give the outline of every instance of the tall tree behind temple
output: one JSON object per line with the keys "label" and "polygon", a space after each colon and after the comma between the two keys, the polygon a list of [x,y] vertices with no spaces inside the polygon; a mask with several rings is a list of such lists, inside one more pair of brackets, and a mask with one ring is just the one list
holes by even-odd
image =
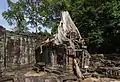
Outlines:
{"label": "tall tree behind temple", "polygon": [[[39,26],[51,28],[52,30],[52,34],[54,34],[59,24],[58,24],[60,20],[60,15],[61,11],[65,11],[65,10],[69,11],[71,15],[73,20],[78,28],[80,32],[83,37],[87,38],[86,43],[87,41],[88,48],[90,52],[102,53],[103,52],[119,52],[120,46],[119,48],[120,43],[119,39],[120,33],[119,27],[120,23],[119,24],[120,18],[120,10],[119,12],[120,6],[120,1],[118,0],[20,0],[16,3],[13,3],[9,0],[9,4],[14,5],[15,8],[11,7],[10,10],[7,11],[3,13],[4,18],[6,18],[9,23],[12,24],[11,21],[17,21],[17,25],[22,29],[24,28],[20,26],[23,25],[29,24],[33,27],[37,27],[37,25],[40,30],[42,28]],[[24,23],[22,22],[23,20],[24,22]]]}
{"label": "tall tree behind temple", "polygon": [[[120,1],[118,0],[60,0],[62,1],[54,0],[44,0],[42,3],[45,5],[41,5],[43,9],[42,13],[43,12],[44,12],[46,16],[45,19],[46,17],[45,23],[47,23],[47,25],[50,25],[50,23],[54,24],[53,28],[52,29],[53,34],[55,30],[58,25],[57,21],[59,20],[60,16],[60,14],[59,13],[66,10],[70,12],[71,16],[83,37],[87,38],[87,42],[88,48],[91,53],[107,53],[120,52],[120,46],[119,48],[120,43],[119,39],[120,33],[120,10],[119,12],[120,6]],[[114,46],[114,50],[113,48]]]}
{"label": "tall tree behind temple", "polygon": [[41,27],[45,26],[43,23],[44,19],[44,15],[43,17],[40,13],[42,9],[41,10],[40,3],[43,1],[33,0],[19,0],[19,1],[15,3],[10,0],[8,0],[8,4],[10,9],[9,9],[1,14],[3,15],[3,16],[7,21],[10,25],[14,25],[15,27],[14,29],[15,31],[24,32],[28,31],[29,28],[36,28],[36,33],[38,29],[41,30]]}
{"label": "tall tree behind temple", "polygon": [[21,3],[17,2],[18,3],[14,3],[10,0],[8,0],[9,9],[6,11],[2,13],[3,17],[6,19],[9,24],[9,25],[13,25],[15,27],[14,30],[20,32],[24,32],[28,30],[27,25],[26,27],[26,22],[24,14],[24,9],[23,9],[25,5],[24,2],[21,1]]}

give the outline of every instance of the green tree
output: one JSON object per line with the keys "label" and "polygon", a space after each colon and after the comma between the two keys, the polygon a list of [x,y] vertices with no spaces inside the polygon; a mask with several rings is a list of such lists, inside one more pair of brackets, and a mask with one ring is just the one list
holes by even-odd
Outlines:
{"label": "green tree", "polygon": [[[59,20],[60,22],[60,15],[59,13],[66,10],[70,12],[72,18],[78,28],[80,32],[83,37],[88,38],[87,44],[90,52],[103,53],[101,52],[108,53],[115,52],[119,51],[120,47],[116,45],[120,44],[119,40],[115,40],[118,38],[119,38],[119,32],[120,32],[118,28],[119,28],[120,12],[119,13],[120,5],[120,1],[116,0],[81,0],[64,0],[60,1],[54,0],[45,0],[47,4],[43,4],[45,5],[45,9],[44,12],[52,12],[46,14],[46,17],[48,17],[47,23],[49,26],[49,22],[55,22],[53,24],[55,23],[55,25],[53,25],[52,32],[55,33],[54,31],[56,31],[56,25],[57,27],[59,23],[55,20]],[[114,48],[114,49],[111,48],[115,47]]]}
{"label": "green tree", "polygon": [[[59,24],[60,19],[60,15],[61,11],[69,11],[70,14],[74,22],[78,28],[81,34],[84,38],[87,38],[86,42],[88,46],[88,48],[91,53],[93,52],[100,53],[104,52],[104,53],[109,51],[110,52],[120,52],[120,46],[119,48],[120,43],[119,40],[120,32],[119,27],[120,29],[120,22],[119,24],[120,18],[120,1],[118,0],[19,0],[19,2],[15,3],[11,3],[11,5],[13,5],[20,6],[20,10],[18,6],[18,11],[15,11],[14,12],[14,8],[12,8],[8,11],[13,11],[13,12],[11,12],[14,16],[14,14],[16,12],[20,12],[18,13],[21,15],[17,15],[18,18],[19,16],[22,17],[22,19],[20,18],[20,20],[23,20],[23,19],[24,18],[26,22],[23,22],[29,24],[33,27],[35,27],[41,29],[41,27],[50,28],[52,29],[51,33],[53,34],[57,32],[57,28]],[[14,19],[14,17],[9,13],[10,16],[5,15],[3,13],[3,16],[7,16],[4,18]],[[23,3],[22,5],[18,5],[18,3]],[[20,13],[23,12],[24,10],[24,12],[22,15]],[[23,24],[21,23],[20,23],[21,26]],[[18,21],[18,19],[15,20]],[[19,25],[19,23],[17,24]],[[29,20],[26,20],[27,19]]]}
{"label": "green tree", "polygon": [[3,17],[6,19],[9,24],[14,26],[15,27],[14,30],[20,32],[24,32],[28,31],[27,25],[24,14],[24,9],[22,9],[26,6],[25,5],[23,1],[20,2],[14,3],[10,0],[8,0],[9,9],[6,11],[2,13]]}
{"label": "green tree", "polygon": [[44,36],[50,36],[50,33],[46,30],[43,31],[45,32],[41,31],[37,34]]}

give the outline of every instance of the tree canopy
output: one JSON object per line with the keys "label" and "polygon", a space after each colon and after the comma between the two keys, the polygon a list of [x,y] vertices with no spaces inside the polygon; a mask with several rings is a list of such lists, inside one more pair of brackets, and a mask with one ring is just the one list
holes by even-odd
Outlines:
{"label": "tree canopy", "polygon": [[[60,16],[61,11],[69,11],[70,14],[74,22],[78,28],[82,36],[86,41],[86,43],[88,46],[88,48],[89,52],[94,53],[112,53],[114,52],[119,53],[120,51],[120,43],[119,39],[120,35],[120,1],[118,0],[20,0],[16,3],[14,3],[9,0],[8,1],[8,2],[10,9],[7,11],[3,12],[4,19],[5,18],[8,22],[8,23],[12,25],[15,21],[16,27],[16,28],[20,30],[25,31],[25,29],[30,29],[26,26],[30,25],[32,27],[39,28],[40,31],[41,29],[41,27],[49,28],[53,29],[51,30],[51,34],[57,33],[55,32],[58,30],[56,30],[59,24],[60,18],[61,14]],[[43,32],[39,31],[42,33],[44,36]]]}

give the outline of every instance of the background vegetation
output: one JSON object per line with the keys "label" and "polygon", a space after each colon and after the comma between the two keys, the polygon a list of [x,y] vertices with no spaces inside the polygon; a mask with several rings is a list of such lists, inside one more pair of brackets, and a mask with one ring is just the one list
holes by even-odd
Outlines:
{"label": "background vegetation", "polygon": [[[52,34],[56,33],[58,25],[59,25],[60,17],[60,12],[63,11],[69,11],[70,14],[74,22],[78,28],[82,36],[86,41],[86,44],[90,53],[119,53],[120,51],[120,1],[118,0],[20,0],[16,3],[14,3],[10,0],[8,0],[9,8],[7,11],[3,12],[3,17],[7,20],[10,25],[15,25],[15,30],[19,32],[26,32],[31,27],[41,30],[41,26],[42,27],[47,28],[51,28],[51,34]],[[44,35],[48,35],[50,34],[46,31],[44,32],[40,31],[39,35],[40,34]]]}

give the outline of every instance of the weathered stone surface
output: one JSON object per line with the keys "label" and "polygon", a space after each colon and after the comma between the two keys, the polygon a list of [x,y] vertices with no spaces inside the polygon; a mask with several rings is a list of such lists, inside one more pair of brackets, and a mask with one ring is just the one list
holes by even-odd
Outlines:
{"label": "weathered stone surface", "polygon": [[28,76],[30,77],[25,77],[25,82],[57,82],[56,79],[52,78],[43,77],[37,76]]}
{"label": "weathered stone surface", "polygon": [[87,78],[80,82],[120,82],[119,80],[117,80],[109,78],[95,78],[89,77],[91,78]]}
{"label": "weathered stone surface", "polygon": [[7,77],[3,76],[5,77],[0,77],[0,82],[14,82],[14,79],[11,77],[9,77],[5,76]]}
{"label": "weathered stone surface", "polygon": [[101,54],[103,55],[99,54],[93,54],[95,55],[91,55],[90,67],[89,67],[88,71],[91,72],[95,72],[95,71],[100,74],[104,75],[104,77],[110,77],[119,79],[120,77],[120,67],[119,69],[120,63],[119,64],[120,60],[120,55],[118,54]]}
{"label": "weathered stone surface", "polygon": [[18,34],[13,32],[7,31],[3,31],[5,32],[0,32],[0,57],[1,67],[4,69],[13,69],[20,68],[25,65],[29,65],[34,62],[35,62],[35,57],[34,53],[35,47],[36,36],[31,34],[32,33],[28,34]]}

